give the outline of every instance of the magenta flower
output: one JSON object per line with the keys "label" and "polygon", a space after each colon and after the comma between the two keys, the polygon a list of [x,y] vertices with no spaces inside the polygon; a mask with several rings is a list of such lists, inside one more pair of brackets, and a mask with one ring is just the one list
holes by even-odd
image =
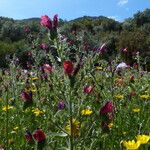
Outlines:
{"label": "magenta flower", "polygon": [[110,101],[106,102],[106,104],[100,109],[100,113],[101,115],[113,112],[113,105],[112,101]]}
{"label": "magenta flower", "polygon": [[84,93],[89,94],[93,91],[93,87],[91,86],[85,86],[84,89]]}
{"label": "magenta flower", "polygon": [[58,105],[58,109],[61,110],[65,108],[65,104],[63,100],[59,101]]}
{"label": "magenta flower", "polygon": [[52,27],[52,22],[50,18],[46,15],[41,17],[41,22],[40,22],[42,26],[47,27],[49,29],[53,28]]}
{"label": "magenta flower", "polygon": [[56,15],[58,14],[54,15],[53,22],[53,27],[56,28],[58,27],[58,15]]}
{"label": "magenta flower", "polygon": [[48,64],[44,64],[43,67],[43,71],[46,73],[51,73],[53,71],[53,67],[52,66]]}
{"label": "magenta flower", "polygon": [[33,141],[33,138],[31,132],[27,130],[25,134],[25,138],[27,142],[29,142]]}
{"label": "magenta flower", "polygon": [[46,43],[42,43],[40,46],[41,49],[46,50],[48,49],[48,45]]}
{"label": "magenta flower", "polygon": [[32,102],[32,92],[31,91],[29,92],[24,91],[21,93],[21,97],[24,102],[28,102],[28,103]]}

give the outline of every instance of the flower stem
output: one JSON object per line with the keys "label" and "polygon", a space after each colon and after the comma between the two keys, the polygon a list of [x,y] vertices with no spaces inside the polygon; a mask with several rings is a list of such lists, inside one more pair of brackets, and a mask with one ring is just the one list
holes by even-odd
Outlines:
{"label": "flower stem", "polygon": [[70,136],[70,150],[73,150],[73,124],[72,120],[73,122],[72,113],[72,106],[71,93],[71,86],[70,88],[69,101],[69,108],[70,122],[71,133]]}

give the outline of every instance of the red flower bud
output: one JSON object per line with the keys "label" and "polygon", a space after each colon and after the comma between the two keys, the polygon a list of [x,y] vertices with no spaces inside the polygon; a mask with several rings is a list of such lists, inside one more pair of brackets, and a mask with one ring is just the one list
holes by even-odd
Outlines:
{"label": "red flower bud", "polygon": [[108,113],[113,112],[113,103],[110,101],[106,102],[106,103],[100,110],[100,114],[102,115]]}
{"label": "red flower bud", "polygon": [[66,74],[70,76],[73,72],[74,68],[73,63],[70,61],[64,61],[63,65],[64,71]]}
{"label": "red flower bud", "polygon": [[34,139],[38,142],[43,142],[46,138],[46,136],[42,129],[37,129],[33,134]]}

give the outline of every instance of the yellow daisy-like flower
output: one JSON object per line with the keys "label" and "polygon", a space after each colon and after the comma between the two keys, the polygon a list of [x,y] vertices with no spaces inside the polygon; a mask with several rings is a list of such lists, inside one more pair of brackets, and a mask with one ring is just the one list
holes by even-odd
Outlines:
{"label": "yellow daisy-like flower", "polygon": [[115,96],[115,99],[120,100],[124,98],[124,96],[120,94],[119,94]]}
{"label": "yellow daisy-like flower", "polygon": [[44,114],[45,113],[37,108],[33,109],[32,112],[33,112],[35,116],[40,116]]}
{"label": "yellow daisy-like flower", "polygon": [[[72,122],[72,136],[74,137],[78,137],[80,134],[80,122],[75,119],[73,119]],[[70,134],[71,136],[71,128],[70,121],[67,126],[65,128],[69,135]]]}
{"label": "yellow daisy-like flower", "polygon": [[13,107],[13,106],[6,105],[8,106],[4,106],[2,109],[3,111],[7,111],[14,108]]}
{"label": "yellow daisy-like flower", "polygon": [[150,136],[146,135],[137,135],[137,138],[136,136],[137,141],[138,141],[142,144],[147,144],[150,139]]}
{"label": "yellow daisy-like flower", "polygon": [[140,146],[140,142],[139,141],[135,142],[134,140],[130,141],[123,141],[123,144],[125,148],[126,146],[126,150],[138,150],[139,146]]}
{"label": "yellow daisy-like flower", "polygon": [[81,111],[81,114],[85,116],[88,116],[92,114],[93,112],[93,111],[89,109],[85,109]]}
{"label": "yellow daisy-like flower", "polygon": [[110,130],[113,126],[113,123],[109,123],[108,126]]}
{"label": "yellow daisy-like flower", "polygon": [[140,112],[140,109],[139,108],[135,108],[131,110],[136,113],[136,112]]}
{"label": "yellow daisy-like flower", "polygon": [[150,97],[149,95],[141,95],[140,98],[142,100],[148,100]]}

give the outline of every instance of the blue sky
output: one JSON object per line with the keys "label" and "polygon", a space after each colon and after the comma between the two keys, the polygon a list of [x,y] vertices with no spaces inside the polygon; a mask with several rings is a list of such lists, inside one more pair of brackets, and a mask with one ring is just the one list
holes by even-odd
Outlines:
{"label": "blue sky", "polygon": [[135,13],[140,10],[141,11],[145,9],[146,8],[150,8],[150,0],[73,0],[22,0],[0,0],[0,16],[10,17],[16,19],[22,19],[34,17],[41,17],[41,16],[46,14],[51,17],[55,14],[58,14],[60,18],[68,20],[74,19],[85,15],[92,16],[101,16],[101,15],[116,19],[116,20],[123,21],[125,18],[132,17],[134,13]]}

